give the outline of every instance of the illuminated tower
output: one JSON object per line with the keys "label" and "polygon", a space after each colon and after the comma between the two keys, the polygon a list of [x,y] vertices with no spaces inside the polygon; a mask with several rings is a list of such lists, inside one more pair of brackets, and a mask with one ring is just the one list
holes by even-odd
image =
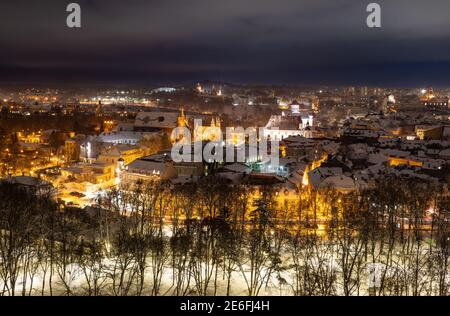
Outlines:
{"label": "illuminated tower", "polygon": [[213,127],[221,128],[220,118],[216,117],[213,117],[211,121],[210,127],[212,127],[215,128]]}
{"label": "illuminated tower", "polygon": [[425,96],[426,99],[429,100],[433,99],[435,98],[435,94],[432,88],[429,88],[426,93]]}
{"label": "illuminated tower", "polygon": [[96,114],[97,116],[101,116],[102,114],[102,106],[101,101],[98,101],[97,105],[96,106]]}
{"label": "illuminated tower", "polygon": [[216,117],[216,125],[215,123],[216,127],[221,128],[221,124],[220,119],[219,117]]}
{"label": "illuminated tower", "polygon": [[311,101],[312,105],[312,110],[316,112],[320,111],[319,110],[319,98],[316,96],[314,96]]}
{"label": "illuminated tower", "polygon": [[181,111],[181,113],[179,117],[178,118],[178,127],[188,127],[188,122],[185,116],[184,112],[184,108],[182,106]]}
{"label": "illuminated tower", "polygon": [[185,109],[181,108],[181,113],[179,117],[178,115],[177,122],[177,126],[178,128],[174,131],[177,131],[173,134],[172,135],[171,139],[172,143],[178,142],[185,139],[187,135],[185,135],[185,128],[189,128],[187,118],[185,117],[184,110]]}
{"label": "illuminated tower", "polygon": [[383,99],[382,105],[382,109],[384,114],[392,113],[396,113],[397,112],[397,108],[396,101],[394,95],[390,94]]}

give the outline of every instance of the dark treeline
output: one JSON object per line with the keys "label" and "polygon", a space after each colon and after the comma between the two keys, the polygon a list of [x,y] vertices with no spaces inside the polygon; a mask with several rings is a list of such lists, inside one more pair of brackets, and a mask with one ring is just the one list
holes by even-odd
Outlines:
{"label": "dark treeline", "polygon": [[341,194],[332,190],[300,190],[294,199],[284,200],[273,187],[230,186],[210,177],[195,185],[174,187],[164,182],[141,183],[109,191],[99,196],[95,206],[83,210],[67,207],[53,199],[51,190],[31,190],[4,183],[0,184],[0,295],[449,295],[450,278],[449,273],[449,198],[438,187],[400,179],[378,183],[374,188],[358,193]]}
{"label": "dark treeline", "polygon": [[48,130],[50,125],[54,129],[68,132],[73,130],[77,133],[87,134],[95,132],[95,127],[101,125],[102,119],[96,117],[92,114],[76,114],[72,116],[64,115],[53,116],[45,114],[39,115],[34,114],[29,116],[10,114],[0,114],[0,128],[9,132],[29,131]]}

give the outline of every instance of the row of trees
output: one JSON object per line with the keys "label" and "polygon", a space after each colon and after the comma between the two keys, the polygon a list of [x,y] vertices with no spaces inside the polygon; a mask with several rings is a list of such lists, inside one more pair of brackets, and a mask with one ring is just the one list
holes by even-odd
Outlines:
{"label": "row of trees", "polygon": [[163,182],[139,183],[107,192],[98,198],[97,206],[83,210],[65,207],[51,198],[51,192],[38,192],[4,183],[0,185],[0,295],[291,295],[450,295],[449,253],[449,200],[438,187],[401,180],[385,181],[364,192],[343,194],[330,190],[317,191],[301,190],[292,198],[287,198],[273,187],[231,186],[209,177],[196,185],[173,187]]}

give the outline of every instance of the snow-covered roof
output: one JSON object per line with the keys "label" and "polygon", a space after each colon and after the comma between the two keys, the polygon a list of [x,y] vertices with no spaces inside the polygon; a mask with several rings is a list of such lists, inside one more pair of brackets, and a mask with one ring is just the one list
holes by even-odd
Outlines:
{"label": "snow-covered roof", "polygon": [[37,178],[29,176],[16,176],[14,177],[10,177],[4,180],[8,183],[21,185],[33,187],[46,186],[50,186],[52,185],[48,182],[44,180]]}
{"label": "snow-covered roof", "polygon": [[338,190],[342,190],[347,191],[356,190],[356,186],[354,180],[351,178],[347,176],[343,175],[338,175],[340,176],[332,176],[328,177],[323,181],[320,183],[319,187],[324,188],[329,187],[334,188]]}
{"label": "snow-covered roof", "polygon": [[369,154],[367,161],[372,164],[379,164],[384,163],[388,161],[388,157],[385,155],[381,153],[371,153],[373,154]]}
{"label": "snow-covered roof", "polygon": [[308,175],[309,183],[314,187],[319,187],[322,181],[331,176],[341,175],[343,174],[342,169],[343,168],[335,167],[319,167],[309,172]]}
{"label": "snow-covered roof", "polygon": [[150,173],[157,172],[161,173],[165,170],[166,166],[167,165],[163,162],[159,162],[144,160],[139,159],[134,161],[127,166],[129,172],[140,173]]}
{"label": "snow-covered roof", "polygon": [[179,114],[178,112],[139,112],[135,119],[135,126],[138,127],[163,128],[173,128],[177,127]]}
{"label": "snow-covered roof", "polygon": [[450,148],[446,149],[445,149],[441,151],[440,150],[439,156],[440,158],[445,159],[449,159],[450,157]]}
{"label": "snow-covered roof", "polygon": [[380,152],[388,156],[394,157],[398,157],[405,158],[411,155],[412,154],[408,151],[404,151],[393,149],[381,149]]}
{"label": "snow-covered roof", "polygon": [[251,172],[251,168],[248,167],[241,163],[232,163],[234,164],[225,165],[223,168],[229,171],[237,173],[246,173],[246,174]]}

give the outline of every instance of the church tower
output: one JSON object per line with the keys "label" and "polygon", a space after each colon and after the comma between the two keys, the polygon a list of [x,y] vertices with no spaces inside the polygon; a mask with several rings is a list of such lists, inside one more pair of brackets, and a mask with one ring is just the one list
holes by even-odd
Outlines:
{"label": "church tower", "polygon": [[215,126],[219,128],[221,128],[221,124],[220,119],[221,118],[217,117],[216,118]]}
{"label": "church tower", "polygon": [[184,112],[184,108],[182,106],[181,111],[181,113],[179,117],[178,118],[178,127],[188,127],[188,122],[185,116]]}
{"label": "church tower", "polygon": [[98,116],[102,116],[103,112],[102,108],[102,104],[101,101],[98,101],[97,105],[96,106],[96,115]]}

